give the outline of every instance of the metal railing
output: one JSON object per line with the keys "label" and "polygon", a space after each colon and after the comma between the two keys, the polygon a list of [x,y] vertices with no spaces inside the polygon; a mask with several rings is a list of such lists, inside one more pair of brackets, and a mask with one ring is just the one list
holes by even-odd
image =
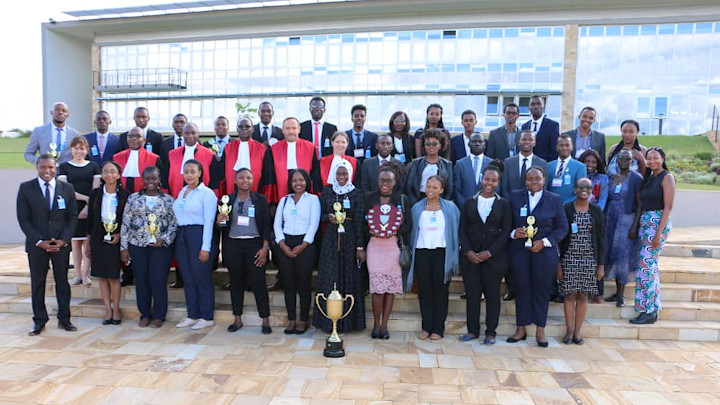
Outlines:
{"label": "metal railing", "polygon": [[167,68],[152,68],[93,71],[93,89],[100,91],[120,92],[135,91],[162,91],[183,90],[187,88],[188,73],[176,68],[165,67]]}

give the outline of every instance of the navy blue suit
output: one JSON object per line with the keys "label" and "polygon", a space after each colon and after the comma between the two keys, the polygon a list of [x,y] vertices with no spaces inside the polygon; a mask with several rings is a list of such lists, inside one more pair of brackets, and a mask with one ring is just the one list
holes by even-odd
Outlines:
{"label": "navy blue suit", "polygon": [[[462,209],[466,200],[474,196],[477,192],[481,190],[481,179],[482,175],[479,175],[476,183],[475,174],[473,170],[472,162],[473,156],[469,156],[460,159],[454,166],[454,200],[457,206]],[[487,167],[492,160],[488,157],[483,155],[482,161],[480,163],[480,172]],[[496,194],[500,191],[496,189]]]}
{"label": "navy blue suit", "polygon": [[[558,156],[556,148],[557,144],[557,139],[560,133],[558,123],[544,116],[539,130],[536,134],[536,145],[534,148],[533,153],[548,162],[557,159]],[[522,125],[522,130],[532,129],[532,119]]]}
{"label": "navy blue suit", "polygon": [[[561,197],[549,191],[544,191],[532,213],[529,208],[529,202],[528,191],[521,190],[512,191],[510,200],[513,219],[513,229],[527,226],[527,218],[530,214],[536,218],[534,226],[537,230],[537,234],[532,238],[535,242],[546,237],[552,246],[543,248],[539,253],[533,253],[524,246],[526,239],[517,239],[511,240],[509,248],[510,266],[516,294],[516,322],[518,326],[526,326],[532,324],[545,328],[550,296],[554,283],[554,276],[556,272],[559,258],[559,245],[568,232],[568,224]],[[528,212],[523,212],[524,206]]]}
{"label": "navy blue suit", "polygon": [[461,134],[451,137],[450,142],[450,159],[454,165],[458,160],[459,160],[467,156],[465,146],[464,139],[465,135],[463,131]]}
{"label": "navy blue suit", "polygon": [[97,131],[83,135],[89,143],[89,150],[88,159],[95,162],[99,165],[107,161],[112,160],[114,154],[119,152],[119,137],[111,133],[106,134],[105,149],[101,158],[99,151],[99,148],[97,140]]}
{"label": "navy blue suit", "polygon": [[[364,153],[362,157],[358,157],[354,155],[355,143],[355,133],[354,129],[352,129],[345,131],[349,138],[349,142],[346,151],[346,155],[355,157],[360,163],[365,159],[377,155],[376,143],[378,134],[367,130],[361,135],[362,149],[364,149]],[[368,150],[370,153],[368,156]]]}

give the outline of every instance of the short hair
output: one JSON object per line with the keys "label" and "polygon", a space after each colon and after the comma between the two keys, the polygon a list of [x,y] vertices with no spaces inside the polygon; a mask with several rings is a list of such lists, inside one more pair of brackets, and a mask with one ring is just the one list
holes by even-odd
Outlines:
{"label": "short hair", "polygon": [[401,174],[404,170],[404,166],[399,165],[397,162],[390,160],[381,165],[378,169],[378,178],[381,173],[386,172],[392,173],[396,182],[400,178]]}
{"label": "short hair", "polygon": [[519,107],[516,103],[512,102],[507,104],[506,104],[503,109],[503,114],[505,113],[508,107],[513,107],[518,110],[518,113],[520,109]]}
{"label": "short hair", "polygon": [[465,115],[473,115],[473,117],[477,118],[477,117],[476,113],[472,110],[468,109],[468,110],[463,111],[461,115],[461,121]]}
{"label": "short hair", "polygon": [[522,181],[525,182],[526,175],[532,170],[535,170],[539,172],[543,177],[543,179],[546,179],[547,177],[546,170],[540,166],[534,165],[529,168],[526,171],[523,175],[523,177]]}
{"label": "short hair", "polygon": [[89,151],[90,149],[89,144],[87,140],[84,136],[80,135],[79,136],[75,136],[71,141],[70,145],[71,149],[77,145],[82,145],[85,149]]}
{"label": "short hair", "polygon": [[557,139],[558,139],[558,142],[561,139],[567,139],[571,144],[571,145],[573,144],[572,139],[572,138],[569,134],[565,133],[563,133],[559,135]]}
{"label": "short hair", "polygon": [[198,160],[194,159],[189,159],[183,164],[183,168],[189,164],[193,164],[197,166],[200,173],[200,175],[199,182],[205,184],[203,183],[204,169],[202,165]]}
{"label": "short hair", "polygon": [[144,129],[139,127],[140,126],[133,126],[128,132],[128,136],[131,132],[132,134],[132,131],[137,129],[140,133],[141,137],[145,138],[145,131]]}
{"label": "short hair", "polygon": [[139,111],[143,110],[147,112],[149,116],[149,109],[148,111],[147,107],[141,106],[137,107],[136,107],[133,113],[133,115],[137,114]]}
{"label": "short hair", "polygon": [[219,115],[221,116],[218,116],[215,120],[216,123],[217,121],[223,119],[221,120],[225,120],[228,124],[229,127],[229,121],[225,116]]}
{"label": "short hair", "polygon": [[54,156],[49,153],[42,153],[44,154],[40,154],[36,162],[36,166],[38,166],[41,161],[50,160],[57,162],[57,160]]}
{"label": "short hair", "polygon": [[179,117],[183,117],[187,122],[187,116],[182,113],[178,113],[173,116],[173,122],[175,118]]}
{"label": "short hair", "polygon": [[244,171],[248,171],[251,175],[253,175],[252,170],[250,168],[246,167],[242,167],[235,171],[235,176],[239,175],[240,173]]}
{"label": "short hair", "polygon": [[269,105],[274,112],[274,107],[272,103],[268,101],[264,101],[259,104],[259,107],[263,105]]}
{"label": "short hair", "polygon": [[606,173],[606,165],[600,154],[596,151],[592,149],[588,149],[581,154],[578,160],[583,163],[585,163],[585,159],[590,156],[594,157],[596,159],[597,163],[596,169],[597,173],[604,174]]}
{"label": "short hair", "polygon": [[305,192],[312,192],[312,184],[311,179],[309,174],[306,170],[299,168],[295,169],[289,171],[288,180],[287,187],[288,191],[292,190],[292,180],[295,174],[297,173],[301,174],[304,179],[306,183],[306,187]]}
{"label": "short hair", "polygon": [[534,131],[530,129],[523,129],[525,130],[521,130],[520,134],[518,139],[522,137],[525,133],[532,135],[533,138],[536,138],[536,135]]}
{"label": "short hair", "polygon": [[361,104],[356,104],[358,105],[354,105],[351,109],[351,116],[353,115],[356,110],[361,110],[367,114],[367,109],[365,105]]}
{"label": "short hair", "polygon": [[95,118],[97,118],[97,116],[104,113],[104,114],[108,115],[109,118],[110,116],[110,115],[107,111],[103,110],[100,110],[95,113]]}
{"label": "short hair", "polygon": [[300,122],[298,118],[294,117],[286,117],[282,122],[283,126],[289,120],[295,120],[300,126]]}
{"label": "short hair", "polygon": [[585,110],[589,110],[592,111],[597,114],[597,113],[596,109],[590,106],[586,106],[581,109],[579,114],[581,115]]}
{"label": "short hair", "polygon": [[327,106],[325,101],[322,97],[318,96],[316,96],[312,98],[311,99],[309,103],[310,104],[312,104],[313,101],[321,101],[323,103],[323,107]]}
{"label": "short hair", "polygon": [[159,176],[160,172],[159,168],[156,166],[147,166],[143,171],[141,177],[142,178],[143,178],[148,174],[152,173],[153,172],[157,172]]}
{"label": "short hair", "polygon": [[438,174],[430,176],[426,181],[426,185],[430,180],[434,180],[439,182],[441,186],[444,190],[447,188],[448,183],[447,179],[443,176]]}
{"label": "short hair", "polygon": [[350,141],[348,134],[343,131],[337,130],[331,137],[331,142],[335,142],[333,141],[339,136],[344,136],[347,142],[349,143]]}
{"label": "short hair", "polygon": [[53,104],[51,109],[54,110],[57,106],[62,105],[66,108],[70,109],[69,108],[65,102],[60,101],[53,103]]}
{"label": "short hair", "polygon": [[239,125],[242,120],[248,120],[250,122],[251,126],[254,124],[251,118],[249,117],[240,117],[237,122],[236,126],[240,126]]}
{"label": "short hair", "polygon": [[195,123],[191,122],[187,122],[184,126],[183,124],[182,132],[184,132],[186,128],[190,126],[194,127],[197,132],[199,132],[199,128],[198,127]]}
{"label": "short hair", "polygon": [[440,143],[441,149],[440,147],[440,152],[444,152],[447,147],[448,143],[448,139],[442,129],[425,129],[422,133],[421,138],[421,142],[424,144],[427,139],[432,138],[438,139]]}
{"label": "short hair", "polygon": [[387,137],[391,139],[390,140],[392,143],[393,141],[392,137],[393,138],[392,134],[388,133],[381,133],[380,135],[379,133],[376,139],[376,143],[377,142],[383,137]]}
{"label": "short hair", "polygon": [[401,111],[396,111],[396,112],[392,114],[389,121],[389,125],[388,127],[391,134],[394,134],[396,131],[394,127],[394,121],[398,116],[403,115],[405,119],[406,123],[405,129],[401,132],[401,133],[403,137],[409,134],[409,130],[411,126],[409,117],[405,112]]}

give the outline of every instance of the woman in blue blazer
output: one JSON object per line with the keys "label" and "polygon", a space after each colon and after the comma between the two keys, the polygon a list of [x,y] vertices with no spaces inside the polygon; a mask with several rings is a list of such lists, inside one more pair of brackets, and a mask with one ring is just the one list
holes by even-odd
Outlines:
{"label": "woman in blue blazer", "polygon": [[[513,275],[516,293],[516,318],[517,328],[515,333],[507,339],[510,344],[527,338],[526,326],[532,323],[537,327],[536,337],[539,347],[548,347],[545,331],[550,294],[553,288],[555,271],[557,267],[559,254],[558,245],[568,232],[568,225],[561,197],[547,190],[543,191],[546,175],[543,169],[533,165],[525,174],[525,183],[528,190],[517,190],[512,192],[510,200],[513,217],[513,230],[510,236],[511,240],[509,248],[510,270]],[[531,224],[537,232],[529,243],[527,229]]]}

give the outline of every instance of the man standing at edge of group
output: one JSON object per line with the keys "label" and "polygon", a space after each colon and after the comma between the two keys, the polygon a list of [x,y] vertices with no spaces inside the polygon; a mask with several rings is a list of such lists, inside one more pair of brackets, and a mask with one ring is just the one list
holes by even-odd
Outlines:
{"label": "man standing at edge of group", "polygon": [[498,159],[502,161],[517,154],[518,152],[517,145],[519,140],[521,129],[515,124],[519,115],[519,107],[514,103],[510,103],[504,106],[503,115],[506,123],[502,126],[490,131],[485,154],[492,159]]}
{"label": "man standing at edge of group", "polygon": [[572,152],[572,157],[578,159],[583,152],[590,149],[597,151],[605,162],[606,160],[606,147],[605,134],[591,128],[596,119],[596,111],[594,107],[586,106],[581,111],[578,117],[579,121],[579,125],[576,129],[564,132],[562,135],[569,135],[571,139],[573,147]]}
{"label": "man standing at edge of group", "polygon": [[[162,141],[163,143],[163,135],[148,128],[148,124],[150,120],[148,108],[140,106],[135,109],[133,119],[137,127],[141,128],[145,135],[145,143],[144,148],[150,152],[157,154],[160,152]],[[119,136],[119,152],[130,148],[127,139],[128,131]]]}
{"label": "man standing at edge of group", "polygon": [[[25,160],[36,166],[38,158],[35,153],[41,155],[49,153],[57,153],[56,161],[58,165],[71,159],[70,142],[79,132],[65,124],[69,114],[69,110],[67,105],[63,102],[55,102],[51,111],[52,122],[37,127],[33,129],[29,142],[24,153]],[[52,144],[56,148],[51,148]]]}
{"label": "man standing at edge of group", "polygon": [[172,126],[175,134],[163,140],[160,149],[157,153],[159,156],[159,167],[161,174],[161,179],[162,187],[169,188],[168,184],[169,162],[168,158],[169,152],[184,145],[184,140],[182,134],[183,128],[188,121],[186,115],[179,113],[173,117]]}
{"label": "man standing at edge of group", "polygon": [[70,321],[70,302],[71,292],[67,277],[71,241],[77,222],[77,209],[74,189],[71,184],[55,180],[57,163],[55,158],[46,153],[39,156],[36,162],[37,178],[21,183],[18,193],[16,210],[18,222],[26,237],[25,246],[30,269],[33,316],[34,326],[28,335],[35,336],[40,334],[49,319],[45,304],[45,296],[47,273],[49,269],[49,262],[52,262],[55,289],[58,305],[58,327],[67,331],[76,331],[77,329]]}
{"label": "man standing at edge of group", "polygon": [[[254,125],[252,139],[258,142],[260,142],[269,147],[280,141],[285,139],[281,128],[277,127],[272,124],[274,113],[273,105],[267,101],[262,101],[259,106],[258,114],[260,118],[260,123]],[[229,179],[228,182],[233,183],[233,179]]]}
{"label": "man standing at edge of group", "polygon": [[461,115],[461,121],[464,129],[463,133],[452,137],[450,142],[451,146],[451,160],[454,166],[457,161],[471,154],[470,147],[469,145],[471,136],[476,132],[475,129],[477,122],[475,111],[469,110],[465,110]]}
{"label": "man standing at edge of group", "polygon": [[[316,96],[311,99],[309,106],[312,119],[303,122],[300,126],[300,133],[299,137],[312,143],[315,148],[318,161],[323,157],[333,153],[333,149],[331,145],[331,137],[338,130],[335,125],[328,123],[323,120],[326,105],[325,100],[321,97]],[[285,132],[283,127],[283,133]]]}
{"label": "man standing at edge of group", "polygon": [[109,132],[109,127],[112,122],[108,112],[101,110],[95,114],[95,121],[96,131],[83,135],[87,139],[90,149],[89,160],[96,162],[99,166],[106,161],[112,160],[114,154],[118,152],[119,142],[118,136]]}
{"label": "man standing at edge of group", "polygon": [[531,97],[529,106],[532,119],[523,124],[522,130],[530,129],[534,132],[536,140],[536,145],[533,153],[547,162],[557,159],[556,145],[559,134],[559,124],[551,119],[547,118],[544,114],[545,107],[543,98],[537,95]]}

